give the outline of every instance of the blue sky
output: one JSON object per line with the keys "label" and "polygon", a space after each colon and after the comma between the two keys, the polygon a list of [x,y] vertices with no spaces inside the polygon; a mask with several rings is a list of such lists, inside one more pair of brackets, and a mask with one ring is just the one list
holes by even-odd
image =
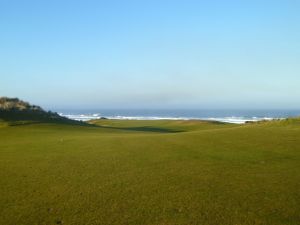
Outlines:
{"label": "blue sky", "polygon": [[65,1],[61,0],[29,1],[0,0],[0,95],[21,98],[47,108],[207,108],[300,108],[300,1],[275,1],[225,1],[221,0],[203,1],[152,0],[148,1]]}

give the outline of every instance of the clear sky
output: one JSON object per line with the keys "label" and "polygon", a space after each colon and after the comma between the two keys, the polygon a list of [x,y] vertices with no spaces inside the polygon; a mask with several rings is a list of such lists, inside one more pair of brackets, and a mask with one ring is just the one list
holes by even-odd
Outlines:
{"label": "clear sky", "polygon": [[244,0],[236,1],[224,0],[198,1],[180,0],[123,1],[60,0],[30,1],[0,0],[0,95],[20,98],[48,108],[210,108],[300,108],[300,1],[282,0]]}

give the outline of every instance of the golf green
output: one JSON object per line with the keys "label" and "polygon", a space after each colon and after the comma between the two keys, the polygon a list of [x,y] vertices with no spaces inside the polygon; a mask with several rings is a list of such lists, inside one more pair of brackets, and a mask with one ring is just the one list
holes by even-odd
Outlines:
{"label": "golf green", "polygon": [[48,225],[53,224],[92,225],[176,225],[186,225],[197,224],[201,225],[266,224],[274,225],[281,224],[300,224],[300,120],[296,119],[255,123],[239,125],[200,121],[169,121],[99,120],[91,121],[89,126],[58,123],[12,123],[0,122],[0,225]]}

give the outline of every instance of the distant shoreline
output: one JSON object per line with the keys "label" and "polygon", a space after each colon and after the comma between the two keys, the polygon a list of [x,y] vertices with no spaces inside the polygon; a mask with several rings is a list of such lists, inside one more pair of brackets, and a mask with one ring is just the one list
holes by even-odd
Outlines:
{"label": "distant shoreline", "polygon": [[106,116],[98,114],[67,114],[59,113],[60,115],[68,118],[71,119],[79,121],[86,121],[98,119],[102,119],[121,120],[187,120],[185,121],[192,120],[213,121],[228,123],[240,124],[244,124],[248,122],[269,121],[274,120],[278,120],[287,119],[282,117],[281,118],[265,117],[233,117],[235,116],[229,117],[169,117],[147,116]]}

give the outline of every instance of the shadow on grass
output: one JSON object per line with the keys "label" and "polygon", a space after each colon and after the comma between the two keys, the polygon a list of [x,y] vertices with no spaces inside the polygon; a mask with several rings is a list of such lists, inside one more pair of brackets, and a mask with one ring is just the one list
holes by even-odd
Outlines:
{"label": "shadow on grass", "polygon": [[122,127],[104,126],[98,125],[97,127],[105,128],[109,129],[113,129],[127,131],[131,131],[148,132],[165,133],[176,133],[183,132],[185,131],[179,130],[170,129],[166,128],[152,127],[148,126],[136,127]]}
{"label": "shadow on grass", "polygon": [[24,126],[38,124],[50,124],[65,125],[76,126],[93,127],[97,127],[94,125],[83,122],[71,120],[3,120],[3,121],[8,123],[9,126]]}
{"label": "shadow on grass", "polygon": [[91,124],[84,122],[77,121],[71,120],[43,120],[39,121],[23,120],[15,120],[17,121],[9,120],[5,120],[7,121],[9,126],[24,126],[38,124],[53,124],[70,126],[89,127],[105,129],[112,129],[122,131],[130,131],[141,132],[168,133],[172,133],[185,132],[182,130],[177,130],[165,128],[147,126],[135,127],[123,127],[105,126],[101,125]]}

